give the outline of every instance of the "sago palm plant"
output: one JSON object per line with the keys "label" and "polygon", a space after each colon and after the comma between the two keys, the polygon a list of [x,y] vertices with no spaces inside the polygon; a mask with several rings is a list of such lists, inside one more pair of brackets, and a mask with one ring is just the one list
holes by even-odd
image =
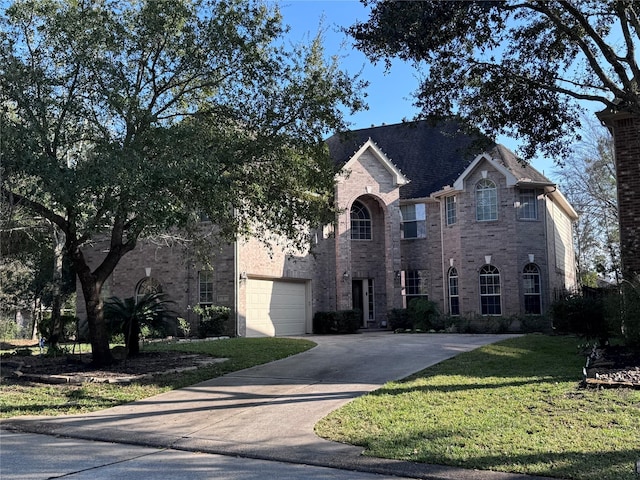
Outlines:
{"label": "sago palm plant", "polygon": [[137,298],[131,297],[123,299],[116,297],[111,297],[105,301],[104,309],[105,317],[111,324],[113,331],[119,331],[123,333],[125,341],[125,347],[130,357],[139,354],[139,339],[142,324],[158,330],[176,322],[176,313],[173,309],[174,302],[164,293],[151,293]]}

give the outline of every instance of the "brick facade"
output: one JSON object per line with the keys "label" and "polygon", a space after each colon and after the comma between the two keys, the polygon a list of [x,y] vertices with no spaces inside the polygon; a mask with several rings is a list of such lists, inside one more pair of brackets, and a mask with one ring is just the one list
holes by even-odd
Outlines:
{"label": "brick facade", "polygon": [[[571,223],[576,214],[553,184],[531,168],[523,169],[503,147],[460,164],[463,172],[442,181],[440,189],[415,198],[403,196],[408,184],[415,191],[421,179],[406,177],[376,143],[369,138],[348,158],[336,179],[335,198],[338,214],[334,225],[323,226],[310,233],[309,248],[303,251],[286,249],[286,242],[275,239],[268,245],[254,237],[217,248],[212,256],[214,303],[230,307],[234,313],[231,334],[247,335],[248,304],[252,301],[249,284],[262,280],[305,286],[304,331],[312,333],[312,316],[319,311],[347,310],[357,307],[363,310],[363,328],[382,328],[386,326],[388,311],[405,306],[409,277],[419,285],[420,292],[435,302],[443,313],[449,313],[449,269],[455,268],[458,275],[460,315],[481,313],[479,272],[487,263],[498,269],[500,277],[500,314],[511,315],[525,312],[525,266],[533,264],[539,275],[542,312],[549,306],[555,292],[576,287]],[[160,247],[142,241],[137,249],[123,258],[105,287],[104,295],[133,296],[140,281],[146,278],[146,268],[178,305],[178,312],[195,327],[198,320],[189,307],[199,303],[198,272],[209,268],[187,257],[179,247]],[[476,185],[485,178],[496,184],[497,219],[488,221],[476,220]],[[402,224],[401,205],[423,205],[426,213],[426,238],[401,238]],[[352,239],[350,210],[356,200],[364,206],[371,219],[371,239]],[[520,192],[526,189],[535,203],[536,218],[521,218]],[[445,198],[455,196],[456,222],[450,225],[446,223]],[[105,246],[98,242],[87,254],[95,264]],[[83,302],[79,302],[78,314],[83,315]],[[405,141],[402,148],[412,148],[412,142]],[[410,136],[420,130],[407,130]]]}

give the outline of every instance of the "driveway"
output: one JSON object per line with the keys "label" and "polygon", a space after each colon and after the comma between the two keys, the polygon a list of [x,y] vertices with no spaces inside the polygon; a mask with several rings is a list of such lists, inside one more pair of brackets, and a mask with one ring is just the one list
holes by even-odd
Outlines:
{"label": "driveway", "polygon": [[[317,421],[354,398],[378,388],[388,381],[396,380],[453,356],[510,337],[506,335],[397,335],[381,332],[346,336],[309,336],[303,337],[318,343],[315,348],[298,355],[132,403],[89,414],[48,418],[17,418],[3,421],[0,426],[36,433],[45,433],[77,438],[213,453],[238,455],[255,458],[389,473],[395,463],[407,463],[361,457],[361,448],[322,440],[314,434],[313,427]],[[446,471],[448,467],[422,466],[429,467]],[[437,478],[459,478],[445,476]]]}

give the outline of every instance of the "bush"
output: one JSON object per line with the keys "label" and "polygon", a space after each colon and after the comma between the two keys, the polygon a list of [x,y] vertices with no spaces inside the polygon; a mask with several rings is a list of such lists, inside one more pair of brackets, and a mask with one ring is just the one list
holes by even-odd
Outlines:
{"label": "bush", "polygon": [[408,303],[407,311],[408,319],[412,328],[415,330],[427,331],[434,328],[434,323],[439,315],[439,311],[435,302],[430,301],[425,298],[414,298]]}
{"label": "bush", "polygon": [[516,318],[518,318],[520,322],[520,330],[524,333],[534,333],[538,332],[543,333],[547,333],[552,330],[552,326],[550,320],[544,316],[540,315],[524,315]]}
{"label": "bush", "polygon": [[0,340],[6,340],[18,338],[19,330],[17,323],[14,319],[6,317],[0,317]]}
{"label": "bush", "polygon": [[553,328],[560,333],[568,333],[577,334],[584,337],[588,340],[598,339],[603,345],[609,339],[611,332],[610,324],[605,317],[604,299],[600,296],[592,296],[588,297],[575,294],[569,294],[555,301],[551,306],[551,314],[553,321]]}
{"label": "bush", "polygon": [[209,336],[221,336],[229,333],[228,323],[229,321],[231,311],[229,307],[214,305],[201,306],[200,305],[193,307],[193,311],[200,316],[198,332],[198,336],[201,338],[205,338]]}
{"label": "bush", "polygon": [[393,309],[387,313],[387,318],[389,327],[394,331],[401,329],[404,330],[411,329],[411,324],[409,320],[408,314],[406,309]]}
{"label": "bush", "polygon": [[617,323],[626,343],[630,346],[634,348],[640,349],[640,277],[638,277],[632,282],[623,282],[622,287],[621,298],[619,302],[620,306],[616,324]]}
{"label": "bush", "polygon": [[316,312],[313,319],[313,332],[316,334],[351,334],[357,332],[361,325],[361,314],[360,310],[344,310],[335,312]]}
{"label": "bush", "polygon": [[[61,315],[60,320],[62,324],[62,338],[57,339],[59,342],[66,341],[75,338],[78,324],[78,318],[72,315]],[[47,312],[43,316],[38,325],[38,331],[41,337],[48,339],[52,338],[53,332],[53,323],[51,317],[51,313]]]}

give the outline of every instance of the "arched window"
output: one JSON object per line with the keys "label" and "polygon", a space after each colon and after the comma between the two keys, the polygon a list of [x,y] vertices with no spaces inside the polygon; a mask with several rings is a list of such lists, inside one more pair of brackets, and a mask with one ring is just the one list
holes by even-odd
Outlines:
{"label": "arched window", "polygon": [[481,315],[501,315],[501,301],[500,278],[499,270],[495,266],[489,265],[484,265],[480,270],[479,278],[480,282],[480,289],[481,311]]}
{"label": "arched window", "polygon": [[523,282],[524,300],[525,314],[541,314],[542,310],[541,305],[541,295],[540,274],[539,269],[534,263],[530,263],[525,266],[523,272]]}
{"label": "arched window", "polygon": [[450,314],[454,316],[460,315],[459,291],[458,288],[458,273],[456,268],[451,267],[448,274],[448,284],[449,302]]}
{"label": "arched window", "polygon": [[140,299],[147,295],[158,293],[162,293],[162,286],[158,280],[152,277],[145,277],[137,284],[135,297],[136,299],[136,305]]}
{"label": "arched window", "polygon": [[372,226],[371,215],[368,209],[359,201],[355,201],[352,206],[350,211],[351,223],[351,240],[372,240]]}
{"label": "arched window", "polygon": [[479,221],[486,221],[497,220],[497,191],[495,183],[493,181],[486,179],[481,179],[476,185],[476,190],[475,194],[476,198],[476,219]]}

